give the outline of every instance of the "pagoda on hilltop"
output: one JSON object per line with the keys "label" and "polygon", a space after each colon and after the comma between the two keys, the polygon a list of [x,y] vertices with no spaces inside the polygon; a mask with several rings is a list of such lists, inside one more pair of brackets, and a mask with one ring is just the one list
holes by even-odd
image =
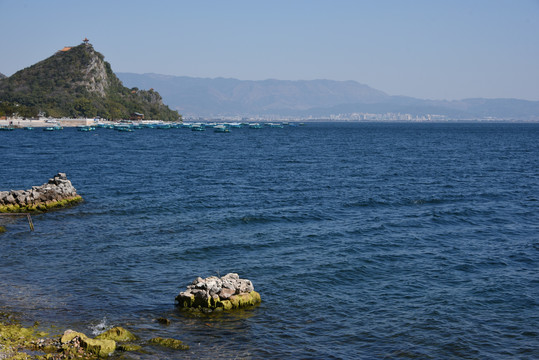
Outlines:
{"label": "pagoda on hilltop", "polygon": [[83,42],[86,46],[87,45],[89,44],[89,40],[86,36],[83,40]]}

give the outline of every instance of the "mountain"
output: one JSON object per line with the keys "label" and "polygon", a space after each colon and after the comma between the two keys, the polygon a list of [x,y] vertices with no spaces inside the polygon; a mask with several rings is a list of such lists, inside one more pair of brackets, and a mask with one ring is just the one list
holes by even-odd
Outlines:
{"label": "mountain", "polygon": [[144,87],[157,89],[170,106],[186,115],[201,116],[240,115],[255,115],[312,116],[325,117],[334,114],[369,113],[399,113],[420,116],[430,114],[440,115],[453,119],[475,119],[492,118],[526,120],[539,120],[539,101],[530,101],[514,99],[467,99],[454,101],[438,100],[426,100],[402,96],[393,96],[354,81],[342,81],[322,80],[300,81],[270,80],[254,81],[220,78],[200,78],[154,74],[117,73],[118,77],[128,86],[140,85]]}
{"label": "mountain", "polygon": [[1,73],[0,74],[0,80],[5,79],[3,78],[7,78],[7,76]]}
{"label": "mountain", "polygon": [[105,61],[103,55],[94,50],[93,46],[86,41],[78,46],[64,48],[48,58],[18,72],[9,77],[0,80],[0,115],[16,113],[20,116],[31,117],[41,113],[54,117],[90,117],[99,116],[110,119],[117,119],[128,118],[135,112],[142,113],[148,118],[167,120],[175,120],[179,119],[179,114],[165,106],[159,93],[153,90],[145,91],[134,87],[130,89],[124,86],[114,73],[109,63]]}
{"label": "mountain", "polygon": [[382,92],[365,85],[352,81],[343,82],[327,80],[297,81],[270,80],[256,81],[246,81],[234,79],[220,78],[211,79],[205,78],[181,77],[153,74],[117,73],[123,82],[129,85],[134,84],[139,84],[152,87],[159,90],[170,106],[179,110],[183,113],[207,115],[212,114],[262,114],[292,111],[303,111],[321,106],[326,108],[344,103],[351,103],[359,99],[367,103],[374,103],[386,100],[389,96]]}

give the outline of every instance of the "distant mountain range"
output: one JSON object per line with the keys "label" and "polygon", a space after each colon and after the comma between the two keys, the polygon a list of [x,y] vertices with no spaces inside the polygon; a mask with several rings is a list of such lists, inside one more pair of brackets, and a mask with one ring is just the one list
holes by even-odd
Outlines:
{"label": "distant mountain range", "polygon": [[443,115],[451,119],[475,119],[494,118],[512,120],[532,121],[539,120],[539,101],[532,101],[513,99],[466,99],[454,101],[438,100],[426,100],[402,96],[393,96],[354,81],[343,81],[321,80],[299,81],[271,80],[251,81],[223,78],[200,78],[154,74],[116,73],[126,87],[152,88],[158,91],[168,105],[185,116],[220,116],[239,115],[243,116],[264,115],[303,116],[326,117],[333,114],[368,113],[401,113],[416,116],[431,114]]}

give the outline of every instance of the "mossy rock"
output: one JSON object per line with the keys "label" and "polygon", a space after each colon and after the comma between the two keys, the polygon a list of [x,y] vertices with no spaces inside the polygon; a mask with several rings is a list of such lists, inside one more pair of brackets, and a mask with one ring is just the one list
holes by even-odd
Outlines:
{"label": "mossy rock", "polygon": [[174,349],[183,350],[188,350],[190,346],[183,344],[183,342],[177,339],[156,337],[150,340],[150,344],[158,345],[161,346]]}
{"label": "mossy rock", "polygon": [[107,339],[116,341],[121,342],[132,341],[138,339],[136,338],[137,337],[127,330],[121,327],[115,327],[106,331],[95,337],[97,339]]}
{"label": "mossy rock", "polygon": [[32,359],[28,354],[18,351],[22,348],[31,348],[31,342],[37,339],[35,332],[35,328],[25,328],[17,324],[5,324],[0,322],[0,359],[11,359],[15,360]]}
{"label": "mossy rock", "polygon": [[138,351],[142,350],[142,347],[140,345],[132,344],[118,344],[116,350],[119,351],[127,352],[132,351]]}
{"label": "mossy rock", "polygon": [[75,197],[68,198],[58,201],[51,201],[44,203],[30,204],[22,206],[17,204],[0,205],[0,213],[20,213],[25,212],[36,213],[45,212],[49,210],[61,208],[70,206],[82,202],[83,200],[81,196],[73,196]]}
{"label": "mossy rock", "polygon": [[114,340],[106,339],[94,339],[90,338],[83,333],[78,332],[70,330],[67,330],[61,338],[61,343],[64,344],[64,350],[69,350],[69,346],[66,345],[77,336],[80,340],[80,343],[82,348],[89,353],[96,355],[100,357],[107,357],[115,351],[116,347],[116,343]]}
{"label": "mossy rock", "polygon": [[17,324],[6,324],[0,323],[0,337],[1,343],[15,343],[20,344],[29,341],[34,340],[37,338],[34,334],[36,329],[32,328],[25,328]]}
{"label": "mossy rock", "polygon": [[0,226],[0,233],[2,233],[6,232],[6,228],[4,226]]}
{"label": "mossy rock", "polygon": [[261,297],[259,293],[255,291],[251,291],[250,293],[246,293],[234,295],[225,300],[218,297],[210,298],[206,300],[195,298],[194,294],[189,297],[177,297],[179,307],[185,310],[192,311],[210,311],[215,310],[217,311],[238,309],[255,306],[261,304]]}
{"label": "mossy rock", "polygon": [[0,206],[0,212],[3,213],[14,213],[23,212],[18,204],[7,204],[9,205],[4,205]]}

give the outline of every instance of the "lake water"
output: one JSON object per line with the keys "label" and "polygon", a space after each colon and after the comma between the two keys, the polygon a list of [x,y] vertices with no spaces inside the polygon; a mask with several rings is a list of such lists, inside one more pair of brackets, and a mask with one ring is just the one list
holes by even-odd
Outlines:
{"label": "lake water", "polygon": [[[508,358],[539,359],[539,124],[343,124],[318,123],[295,127],[254,129],[233,129],[231,133],[193,132],[186,129],[146,129],[129,133],[100,129],[94,132],[23,130],[0,132],[0,190],[23,189],[42,184],[58,172],[65,172],[85,201],[76,207],[34,216],[35,232],[30,232],[24,218],[7,225],[8,232],[0,235],[0,310],[15,312],[25,320],[57,325],[62,331],[68,327],[91,334],[100,326],[121,325],[133,331],[143,341],[155,336],[179,338],[192,347],[187,353],[150,348],[147,354],[129,353],[133,359],[192,358],[301,359],[441,358],[490,359]],[[264,301],[258,308],[212,316],[193,316],[174,309],[174,298],[197,276],[224,275],[230,271],[251,280]],[[168,327],[154,321],[160,315],[172,320]]]}

